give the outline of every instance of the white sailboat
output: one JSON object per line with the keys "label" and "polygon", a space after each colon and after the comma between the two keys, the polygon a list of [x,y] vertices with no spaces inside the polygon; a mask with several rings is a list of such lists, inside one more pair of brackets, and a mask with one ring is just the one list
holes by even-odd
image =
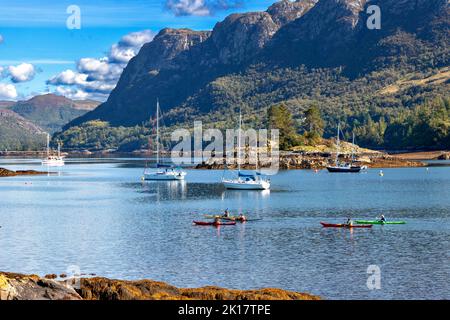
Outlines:
{"label": "white sailboat", "polygon": [[157,147],[156,155],[157,159],[156,164],[156,170],[147,167],[144,171],[144,180],[167,181],[180,180],[184,180],[187,173],[184,171],[177,169],[170,165],[160,164],[160,139],[159,124],[159,120],[160,110],[159,101],[157,101],[157,106],[156,115],[157,119],[156,124],[156,149]]}
{"label": "white sailboat", "polygon": [[240,110],[239,117],[238,145],[238,174],[237,178],[229,179],[222,177],[222,183],[226,189],[243,190],[266,190],[270,189],[270,180],[265,178],[259,173],[257,172],[258,160],[258,155],[256,158],[256,169],[254,173],[245,173],[241,172],[241,156],[240,158],[241,150],[241,141],[242,119],[241,112]]}
{"label": "white sailboat", "polygon": [[58,148],[57,155],[51,155],[50,152],[50,136],[47,132],[47,144],[46,151],[47,155],[45,159],[42,160],[41,164],[46,166],[57,167],[64,166],[65,164],[64,159],[61,155],[60,148],[60,144],[58,141]]}

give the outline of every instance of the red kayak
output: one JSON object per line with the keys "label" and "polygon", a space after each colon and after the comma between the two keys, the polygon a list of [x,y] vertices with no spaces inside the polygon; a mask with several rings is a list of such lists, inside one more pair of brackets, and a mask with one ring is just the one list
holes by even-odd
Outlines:
{"label": "red kayak", "polygon": [[223,226],[236,225],[236,223],[235,221],[229,222],[212,222],[198,221],[194,221],[192,222],[196,225],[205,226]]}
{"label": "red kayak", "polygon": [[332,224],[321,222],[319,223],[321,223],[323,227],[330,228],[372,228],[372,225],[350,225],[352,226],[345,224]]}

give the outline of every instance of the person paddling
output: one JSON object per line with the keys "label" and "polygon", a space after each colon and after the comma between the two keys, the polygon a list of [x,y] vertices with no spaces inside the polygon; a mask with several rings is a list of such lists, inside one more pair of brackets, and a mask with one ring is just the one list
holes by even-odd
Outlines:
{"label": "person paddling", "polygon": [[238,219],[240,220],[238,221],[244,222],[248,221],[247,220],[246,216],[242,213],[240,214]]}
{"label": "person paddling", "polygon": [[224,212],[223,217],[228,218],[229,218],[230,215],[228,210],[227,208]]}
{"label": "person paddling", "polygon": [[221,221],[219,216],[218,218],[217,215],[214,219],[214,225],[220,225]]}
{"label": "person paddling", "polygon": [[353,222],[351,218],[348,218],[346,224],[346,225],[351,227],[352,225],[353,227]]}
{"label": "person paddling", "polygon": [[386,222],[386,219],[384,215],[382,214],[380,218],[380,221],[384,223]]}

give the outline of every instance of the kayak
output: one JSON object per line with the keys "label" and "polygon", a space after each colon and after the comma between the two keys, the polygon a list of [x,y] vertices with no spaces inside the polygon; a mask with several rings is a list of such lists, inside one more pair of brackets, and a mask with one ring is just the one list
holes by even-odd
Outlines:
{"label": "kayak", "polygon": [[236,225],[236,222],[212,222],[198,221],[194,221],[192,222],[196,225],[205,226],[221,226]]}
{"label": "kayak", "polygon": [[[214,219],[216,218],[220,218],[221,220],[232,221],[245,222],[240,218],[242,217],[236,216],[231,216],[227,217],[220,215],[212,216],[214,215],[204,215],[205,218],[210,218]],[[249,221],[249,219],[244,220],[247,221]]]}
{"label": "kayak", "polygon": [[321,223],[323,227],[330,228],[370,228],[373,226],[371,225],[352,225],[352,226],[345,224],[332,224],[328,223],[320,222]]}
{"label": "kayak", "polygon": [[366,220],[356,220],[355,223],[360,224],[380,225],[388,224],[389,225],[395,225],[406,224],[406,222],[404,221],[385,221],[385,222],[378,220],[372,220],[374,221]]}

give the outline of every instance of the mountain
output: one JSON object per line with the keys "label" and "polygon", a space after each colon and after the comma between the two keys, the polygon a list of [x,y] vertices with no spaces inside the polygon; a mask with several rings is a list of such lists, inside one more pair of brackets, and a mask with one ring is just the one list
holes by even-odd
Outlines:
{"label": "mountain", "polygon": [[27,150],[36,146],[45,147],[45,134],[42,129],[13,111],[5,109],[0,109],[0,150]]}
{"label": "mountain", "polygon": [[[83,124],[91,120],[107,121],[113,126],[133,126],[147,121],[155,112],[155,102],[158,97],[165,112],[165,124],[191,126],[194,119],[222,127],[234,126],[236,107],[242,107],[248,124],[261,125],[265,122],[267,108],[274,104],[285,103],[299,122],[308,106],[318,104],[327,125],[325,136],[332,136],[337,121],[345,122],[344,129],[367,126],[367,135],[372,135],[375,122],[380,137],[367,139],[367,143],[382,146],[385,123],[390,124],[400,115],[436,97],[448,97],[450,76],[448,71],[450,51],[450,6],[448,0],[298,0],[294,2],[284,0],[273,4],[266,12],[254,12],[230,15],[210,31],[164,29],[131,60],[107,101],[94,110],[70,122],[65,129]],[[367,26],[368,15],[367,8],[374,4],[381,8],[381,30],[370,30]],[[438,77],[440,81],[427,81]],[[394,87],[400,90],[387,90]]]}
{"label": "mountain", "polygon": [[62,126],[68,122],[82,115],[98,106],[99,103],[95,101],[74,101],[62,96],[51,94],[47,94],[43,95],[39,95],[25,101],[19,101],[8,107],[9,110],[13,111],[41,128],[45,131],[52,133],[61,130]]}
{"label": "mountain", "polygon": [[13,101],[0,101],[0,110],[2,109],[6,109],[12,106],[12,104],[13,106],[15,102]]}
{"label": "mountain", "polygon": [[[93,111],[73,121],[69,126],[78,124],[89,120],[100,119],[109,121],[114,125],[135,125],[149,118],[154,112],[156,97],[160,99],[166,110],[181,105],[190,96],[218,77],[241,70],[243,65],[251,61],[273,36],[281,26],[301,16],[309,10],[318,1],[310,0],[304,0],[293,3],[286,0],[275,4],[265,12],[257,12],[242,14],[233,14],[226,18],[223,22],[217,23],[212,32],[206,31],[202,32],[185,29],[163,29],[153,40],[142,48],[137,56],[130,61],[123,73],[117,85],[106,102]],[[207,110],[209,105],[201,109]]]}

